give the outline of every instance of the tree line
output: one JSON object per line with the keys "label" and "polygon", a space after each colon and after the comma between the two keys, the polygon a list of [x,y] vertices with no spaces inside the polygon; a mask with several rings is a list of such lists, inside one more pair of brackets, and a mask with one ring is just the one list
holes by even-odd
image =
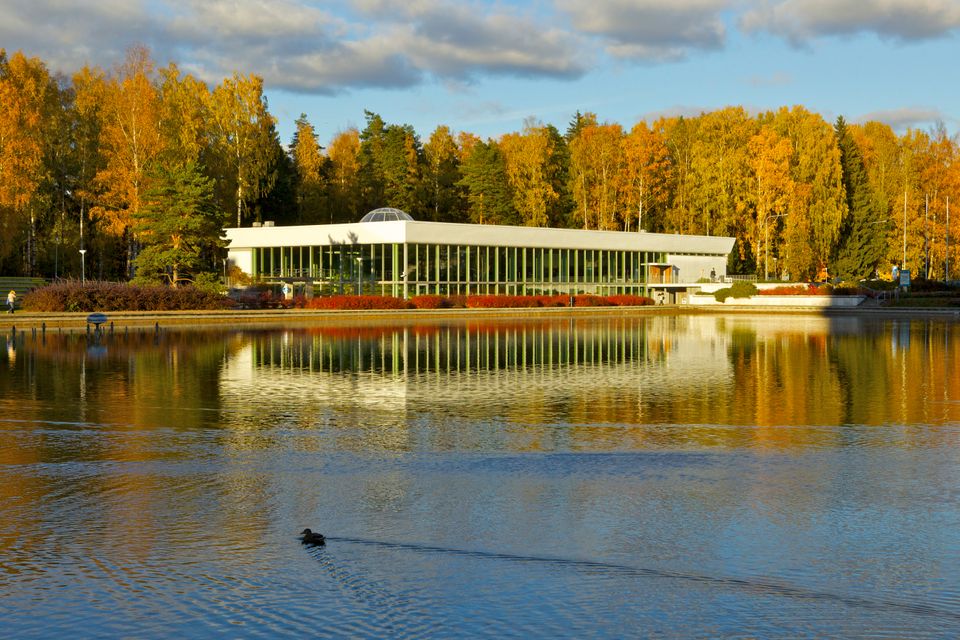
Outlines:
{"label": "tree line", "polygon": [[159,68],[144,48],[133,48],[113,70],[85,67],[69,78],[53,75],[41,59],[0,52],[0,273],[51,276],[80,275],[80,248],[87,250],[87,276],[177,283],[220,272],[224,253],[219,229],[272,219],[277,225],[355,222],[370,208],[396,206],[419,220],[732,236],[738,239],[729,264],[730,272],[802,280],[831,276],[849,280],[887,272],[897,263],[933,278],[954,277],[960,210],[948,222],[949,202],[960,190],[959,141],[940,124],[929,131],[910,129],[900,136],[880,121],[850,124],[840,117],[832,124],[801,105],[753,115],[737,105],[692,117],[665,117],[631,126],[599,121],[594,113],[574,113],[565,131],[529,118],[520,131],[488,139],[440,125],[423,141],[411,125],[390,123],[368,110],[363,129],[347,128],[323,146],[306,116],[301,114],[289,144],[281,143],[259,76],[236,74],[212,88],[172,63]]}

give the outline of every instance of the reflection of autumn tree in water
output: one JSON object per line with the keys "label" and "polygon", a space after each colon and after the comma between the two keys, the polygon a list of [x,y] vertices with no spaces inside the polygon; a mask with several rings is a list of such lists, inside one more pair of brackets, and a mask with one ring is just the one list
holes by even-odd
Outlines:
{"label": "reflection of autumn tree in water", "polygon": [[[246,417],[231,416],[228,438],[243,450],[274,447],[276,438],[255,425],[285,421],[305,429],[336,428],[359,447],[402,448],[411,446],[409,415],[451,415],[467,421],[500,423],[501,446],[511,450],[531,450],[684,447],[798,446],[839,442],[850,434],[836,426],[947,421],[954,405],[936,400],[960,395],[960,386],[949,376],[949,363],[956,361],[950,328],[941,323],[885,324],[850,319],[844,324],[813,317],[768,319],[679,316],[574,320],[496,321],[383,327],[337,327],[237,333],[194,332],[105,336],[106,354],[94,358],[84,336],[47,336],[46,342],[28,337],[0,386],[4,398],[21,397],[28,387],[39,401],[19,410],[28,419],[103,423],[131,433],[122,439],[111,436],[85,442],[82,449],[65,448],[62,440],[43,455],[57,459],[97,459],[146,460],[156,455],[147,430],[161,426],[183,430],[225,427],[222,397],[256,408]],[[442,437],[452,448],[466,445],[459,425]],[[365,419],[370,410],[382,415],[380,422]],[[341,430],[369,423],[362,432]]]}

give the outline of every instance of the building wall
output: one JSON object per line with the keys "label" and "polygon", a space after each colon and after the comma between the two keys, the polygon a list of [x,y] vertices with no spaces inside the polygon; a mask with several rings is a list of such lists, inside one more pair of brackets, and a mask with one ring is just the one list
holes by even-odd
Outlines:
{"label": "building wall", "polygon": [[456,224],[395,221],[338,225],[228,229],[229,261],[258,280],[266,282],[294,281],[312,284],[315,291],[326,293],[369,293],[398,296],[426,294],[456,295],[477,294],[646,294],[652,286],[691,284],[713,271],[722,276],[734,238]]}

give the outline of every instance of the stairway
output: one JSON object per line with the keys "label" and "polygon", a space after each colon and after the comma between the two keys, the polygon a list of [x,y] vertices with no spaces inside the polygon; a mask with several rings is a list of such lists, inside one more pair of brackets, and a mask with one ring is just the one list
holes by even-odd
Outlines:
{"label": "stairway", "polygon": [[23,296],[29,291],[38,287],[44,286],[48,283],[43,278],[23,277],[0,277],[0,302],[2,302],[2,311],[6,312],[6,297],[11,289],[15,291],[17,295],[17,309],[21,307]]}

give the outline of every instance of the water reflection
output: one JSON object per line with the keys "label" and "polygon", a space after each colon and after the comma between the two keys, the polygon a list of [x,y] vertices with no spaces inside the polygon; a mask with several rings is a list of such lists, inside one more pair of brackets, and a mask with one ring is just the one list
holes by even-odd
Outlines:
{"label": "water reflection", "polygon": [[[957,327],[938,321],[880,322],[856,317],[666,317],[261,330],[108,333],[96,344],[83,334],[10,335],[0,355],[0,627],[13,637],[61,637],[99,628],[101,636],[212,635],[234,627],[243,635],[415,636],[840,636],[863,635],[955,637],[960,630],[960,539],[956,534],[958,414]],[[295,538],[306,525],[330,535],[328,548],[308,555]]]}
{"label": "water reflection", "polygon": [[[0,409],[27,419],[102,422],[143,426],[216,427],[256,431],[266,418],[304,427],[367,422],[385,442],[407,436],[385,432],[390,426],[407,432],[411,414],[449,415],[524,425],[526,438],[544,447],[639,448],[676,445],[692,438],[699,446],[786,446],[806,444],[843,444],[843,438],[869,439],[869,433],[831,428],[836,425],[905,425],[904,439],[937,437],[924,429],[912,434],[909,425],[950,423],[960,418],[956,325],[936,321],[878,322],[862,319],[715,317],[684,316],[525,323],[495,322],[381,327],[326,327],[298,330],[111,334],[98,341],[82,335],[8,336],[6,351],[0,355]],[[530,426],[569,424],[560,443],[551,428],[531,433]],[[695,430],[674,427],[695,424]]]}

